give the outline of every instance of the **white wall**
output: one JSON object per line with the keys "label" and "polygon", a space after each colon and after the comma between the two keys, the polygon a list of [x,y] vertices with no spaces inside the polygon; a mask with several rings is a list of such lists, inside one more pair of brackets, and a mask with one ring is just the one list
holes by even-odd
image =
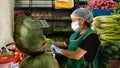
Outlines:
{"label": "white wall", "polygon": [[0,48],[3,46],[7,45],[6,44],[14,42],[13,37],[13,30],[14,16],[14,0],[0,0]]}

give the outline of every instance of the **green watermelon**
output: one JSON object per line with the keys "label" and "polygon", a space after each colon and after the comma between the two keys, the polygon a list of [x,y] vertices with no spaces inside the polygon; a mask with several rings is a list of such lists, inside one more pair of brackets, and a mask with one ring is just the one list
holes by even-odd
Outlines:
{"label": "green watermelon", "polygon": [[20,68],[59,68],[59,66],[57,62],[53,56],[52,58],[52,55],[44,53],[40,55],[39,55],[32,57],[34,56],[29,56],[24,59],[20,65]]}

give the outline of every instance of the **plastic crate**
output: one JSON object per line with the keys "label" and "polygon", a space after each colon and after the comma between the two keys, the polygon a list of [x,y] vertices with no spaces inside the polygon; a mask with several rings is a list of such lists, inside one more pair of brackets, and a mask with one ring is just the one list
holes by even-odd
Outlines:
{"label": "plastic crate", "polygon": [[120,68],[120,60],[110,60],[110,68]]}
{"label": "plastic crate", "polygon": [[92,11],[93,17],[106,15],[112,15],[110,14],[114,11],[111,9],[92,9]]}

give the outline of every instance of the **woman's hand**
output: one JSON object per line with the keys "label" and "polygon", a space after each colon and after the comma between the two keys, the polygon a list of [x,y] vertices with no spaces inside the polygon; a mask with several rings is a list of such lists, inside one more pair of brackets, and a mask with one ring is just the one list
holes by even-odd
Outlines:
{"label": "woman's hand", "polygon": [[56,52],[57,53],[62,54],[62,50],[64,50],[60,48],[53,44],[52,43],[51,48],[53,48]]}

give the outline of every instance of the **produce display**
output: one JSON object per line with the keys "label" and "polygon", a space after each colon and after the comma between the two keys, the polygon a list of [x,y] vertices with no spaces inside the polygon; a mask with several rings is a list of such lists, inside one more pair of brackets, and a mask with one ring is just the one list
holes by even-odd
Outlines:
{"label": "produce display", "polygon": [[42,11],[33,11],[31,15],[31,17],[33,17],[35,19],[43,19],[52,17],[52,13],[50,12],[44,11],[46,12]]}
{"label": "produce display", "polygon": [[[112,45],[106,47],[103,53],[103,57],[104,56],[111,60],[119,60],[120,58],[120,41],[116,41],[119,43],[114,42],[113,45],[111,42]],[[115,43],[116,43],[116,44],[115,45]]]}
{"label": "produce display", "polygon": [[21,68],[59,68],[59,66],[56,60],[54,59],[56,58],[53,58],[50,52],[51,52],[50,49],[51,51],[51,47],[50,47],[52,42],[50,41],[46,41],[44,36],[41,30],[40,29],[40,23],[38,22],[33,21],[32,19],[25,15],[21,15],[17,17],[15,23],[15,40],[17,48],[22,52],[30,56],[22,61],[24,62],[21,62],[20,67]]}
{"label": "produce display", "polygon": [[69,15],[70,13],[71,12],[64,11],[62,12],[58,10],[54,11],[50,10],[52,11],[49,12],[45,10],[46,11],[42,10],[44,11],[38,10],[40,11],[33,11],[31,15],[32,18],[37,19],[70,19]]}
{"label": "produce display", "polygon": [[23,58],[24,57],[22,52],[18,50],[19,49],[15,46],[17,45],[13,45],[13,50],[14,50],[13,54],[15,58],[16,62],[16,63],[20,64],[22,62]]}
{"label": "produce display", "polygon": [[117,5],[115,4],[117,3],[112,0],[90,0],[88,3],[87,8],[90,9],[112,9],[116,8]]}
{"label": "produce display", "polygon": [[119,55],[120,49],[120,14],[116,15],[112,15],[106,16],[99,16],[94,18],[94,20],[93,27],[95,31],[96,31],[99,36],[101,41],[101,45],[106,47],[104,53],[105,51],[104,56],[105,56],[109,58],[110,59],[120,59],[120,53]]}
{"label": "produce display", "polygon": [[[51,21],[51,19],[53,20],[57,19],[57,21],[59,20],[70,19],[70,15],[71,11],[69,13],[67,9],[67,12],[63,10],[63,12],[62,12],[58,10],[49,10],[50,12],[40,9],[42,10],[34,11],[32,12],[31,17],[31,18],[25,15],[23,15],[15,14],[17,15],[15,19],[15,39],[16,45],[19,50],[27,55],[28,56],[24,58],[26,59],[21,58],[23,59],[20,65],[20,68],[59,68],[59,65],[57,61],[51,54],[51,47],[50,47],[52,42],[51,40],[47,41],[46,40],[45,35],[44,37],[42,30],[39,28],[42,26],[50,27],[49,26],[47,22],[47,21],[41,19],[47,19]],[[93,21],[92,27],[97,33],[98,34],[101,41],[101,46],[105,46],[105,49],[102,54],[104,56],[111,60],[120,60],[120,4],[119,2],[117,7],[117,3],[112,0],[90,0],[88,3],[87,7],[89,10],[94,9],[105,9],[109,10],[114,9],[114,13],[112,14],[118,14],[118,15],[100,16],[94,18],[94,23]],[[60,24],[56,26],[54,23],[52,27],[54,30],[55,31],[72,31],[71,26],[60,26]],[[48,37],[50,36],[46,37],[49,38],[53,40],[54,41],[64,41],[68,39],[69,38],[59,36],[54,36]],[[13,53],[17,56],[18,56],[18,53]],[[37,20],[36,19],[41,21],[35,21],[33,20]],[[44,23],[46,22],[47,24]],[[47,31],[49,30],[48,28]],[[23,14],[25,14],[24,12]]]}
{"label": "produce display", "polygon": [[54,29],[54,31],[73,31],[71,27],[72,26],[57,26],[53,27]]}

